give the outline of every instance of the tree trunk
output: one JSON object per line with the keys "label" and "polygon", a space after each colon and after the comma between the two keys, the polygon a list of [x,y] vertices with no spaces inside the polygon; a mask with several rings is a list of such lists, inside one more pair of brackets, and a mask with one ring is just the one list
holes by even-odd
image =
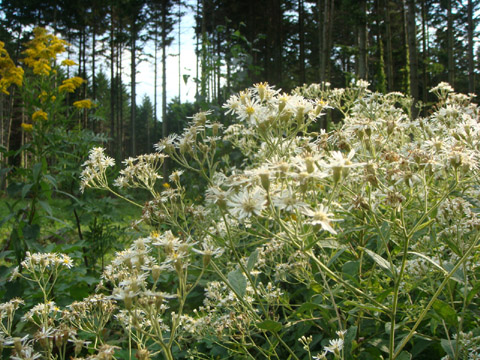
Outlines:
{"label": "tree trunk", "polygon": [[304,0],[298,0],[299,25],[299,48],[300,54],[299,58],[300,64],[300,84],[304,84],[306,82],[305,65],[305,42],[304,19]]}
{"label": "tree trunk", "polygon": [[474,32],[473,9],[473,4],[472,0],[468,0],[468,63],[469,73],[468,80],[469,78],[468,85],[469,93],[475,93],[474,72],[474,44],[473,40]]}
{"label": "tree trunk", "polygon": [[407,32],[407,21],[405,8],[406,4],[405,5],[405,0],[402,0],[401,8],[402,18],[403,35],[405,54],[405,65],[403,77],[404,89],[403,89],[406,94],[411,95],[410,78],[410,65],[409,46]]}
{"label": "tree trunk", "polygon": [[429,86],[427,71],[428,61],[429,61],[428,46],[427,48],[428,40],[428,32],[427,15],[425,3],[425,0],[422,0],[422,76],[423,80],[422,93],[422,98],[423,102],[427,102],[427,98],[428,94],[427,90]]}
{"label": "tree trunk", "polygon": [[115,62],[115,57],[114,26],[114,19],[113,10],[111,10],[110,38],[110,136],[112,140],[111,151],[112,154],[116,155],[116,151],[114,151],[116,143],[115,124],[115,101],[116,97],[115,90],[115,70],[114,66]]}
{"label": "tree trunk", "polygon": [[416,17],[415,0],[408,0],[407,13],[407,25],[408,47],[409,52],[410,74],[410,83],[411,95],[414,100],[413,108],[415,106],[415,102],[418,101],[418,65],[417,54],[416,31]]}
{"label": "tree trunk", "polygon": [[[166,58],[167,36],[166,32],[167,16],[167,12],[166,3],[165,0],[162,4],[162,31],[161,35],[162,39],[162,137],[165,138],[168,136],[167,111],[167,101],[166,94],[167,96],[166,83]],[[168,173],[167,162],[165,161],[163,165],[163,177],[165,182],[169,181],[168,180]],[[202,70],[202,78],[203,76],[203,68]]]}
{"label": "tree trunk", "polygon": [[[154,120],[154,140],[156,143],[158,134],[157,124],[158,120],[157,112],[157,108],[158,100],[157,102],[158,93],[157,95],[158,83],[158,22],[155,22],[154,39],[154,116],[153,114]],[[158,19],[158,12],[155,6],[155,19]]]}
{"label": "tree trunk", "polygon": [[454,68],[454,38],[453,23],[452,4],[452,0],[447,0],[447,51],[448,63],[447,67],[448,75],[448,81],[453,88],[454,84],[455,75]]}
{"label": "tree trunk", "polygon": [[393,62],[393,56],[392,39],[392,35],[390,17],[390,9],[389,0],[384,0],[385,21],[386,29],[386,51],[387,53],[386,60],[388,91],[394,91],[394,85]]}
{"label": "tree trunk", "polygon": [[135,15],[132,19],[130,31],[131,41],[131,89],[131,99],[130,103],[131,109],[130,117],[131,123],[131,146],[132,156],[136,155],[136,119],[136,34],[136,27],[135,25],[136,19]]}
{"label": "tree trunk", "polygon": [[367,7],[366,0],[360,0],[359,3],[361,17],[358,24],[357,28],[358,34],[358,49],[359,53],[358,58],[358,72],[357,74],[360,79],[368,80],[368,74],[367,51]]}

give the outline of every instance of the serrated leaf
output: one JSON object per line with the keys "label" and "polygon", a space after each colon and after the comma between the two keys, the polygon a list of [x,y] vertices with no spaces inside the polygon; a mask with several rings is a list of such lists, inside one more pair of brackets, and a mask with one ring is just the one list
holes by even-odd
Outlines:
{"label": "serrated leaf", "polygon": [[281,323],[271,320],[266,320],[262,322],[256,324],[258,328],[269,331],[273,332],[277,332],[281,331],[282,327]]}
{"label": "serrated leaf", "polygon": [[258,250],[254,250],[250,255],[247,262],[247,270],[250,272],[253,268],[256,262],[257,262],[258,256]]}
{"label": "serrated leaf", "polygon": [[236,269],[228,273],[227,277],[229,282],[231,286],[237,294],[239,296],[243,298],[245,295],[246,291],[247,281],[245,277],[240,269]]}
{"label": "serrated leaf", "polygon": [[433,304],[433,308],[438,315],[449,325],[453,326],[457,326],[458,324],[457,314],[455,310],[447,303],[441,300],[437,299]]}

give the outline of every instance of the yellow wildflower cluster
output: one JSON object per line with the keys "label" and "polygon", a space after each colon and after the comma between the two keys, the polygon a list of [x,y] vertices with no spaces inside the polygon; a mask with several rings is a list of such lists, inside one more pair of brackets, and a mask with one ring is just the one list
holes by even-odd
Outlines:
{"label": "yellow wildflower cluster", "polygon": [[0,91],[7,95],[9,95],[8,89],[11,84],[15,84],[20,87],[22,86],[23,78],[24,73],[22,68],[16,67],[8,53],[4,48],[4,43],[0,41]]}
{"label": "yellow wildflower cluster", "polygon": [[61,84],[58,88],[60,92],[66,92],[73,93],[84,81],[85,80],[80,77],[72,77],[74,78],[67,79],[62,82],[62,86]]}
{"label": "yellow wildflower cluster", "polygon": [[33,125],[31,124],[25,123],[21,123],[21,127],[23,131],[28,132],[34,131],[33,130]]}
{"label": "yellow wildflower cluster", "polygon": [[32,119],[34,122],[38,120],[47,120],[48,118],[48,114],[42,110],[38,110],[34,112],[32,116]]}
{"label": "yellow wildflower cluster", "polygon": [[63,60],[61,64],[64,66],[74,66],[79,65],[76,62],[70,59],[67,59]]}
{"label": "yellow wildflower cluster", "polygon": [[68,44],[66,41],[62,40],[51,34],[48,34],[46,29],[42,28],[34,28],[34,39],[27,43],[28,48],[23,52],[26,56],[22,61],[29,67],[33,69],[34,74],[36,74],[48,76],[51,71],[51,60],[57,59],[57,55],[64,52],[65,48]]}
{"label": "yellow wildflower cluster", "polygon": [[78,109],[91,109],[93,105],[94,105],[90,99],[86,99],[82,100],[76,101],[72,104]]}

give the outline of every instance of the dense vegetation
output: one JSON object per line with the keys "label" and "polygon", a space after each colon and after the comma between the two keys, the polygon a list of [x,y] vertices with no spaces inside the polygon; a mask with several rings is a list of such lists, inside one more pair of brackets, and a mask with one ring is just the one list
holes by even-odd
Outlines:
{"label": "dense vegetation", "polygon": [[[194,4],[175,1],[69,2],[16,1],[2,1],[0,55],[1,170],[0,175],[0,357],[15,359],[181,359],[185,358],[346,359],[480,359],[479,202],[480,116],[475,100],[475,7],[472,1],[263,1],[199,1]],[[165,79],[168,48],[181,31],[183,13],[196,13],[197,94],[195,103],[182,102],[180,95],[167,104]],[[154,62],[155,93],[162,88],[162,115],[157,117],[157,94],[136,104],[136,66],[147,58]],[[129,80],[124,79],[124,52],[130,53]],[[152,54],[143,53],[146,43],[154,43]]]}

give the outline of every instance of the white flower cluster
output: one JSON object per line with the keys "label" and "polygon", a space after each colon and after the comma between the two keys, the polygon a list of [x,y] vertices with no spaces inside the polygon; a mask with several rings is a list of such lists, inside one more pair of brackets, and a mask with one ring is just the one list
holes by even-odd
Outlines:
{"label": "white flower cluster", "polygon": [[105,149],[100,147],[96,147],[91,149],[89,153],[89,159],[81,166],[84,168],[80,176],[81,181],[80,190],[83,192],[87,186],[88,187],[103,189],[108,187],[108,180],[106,174],[106,169],[115,165],[114,159],[105,155]]}

